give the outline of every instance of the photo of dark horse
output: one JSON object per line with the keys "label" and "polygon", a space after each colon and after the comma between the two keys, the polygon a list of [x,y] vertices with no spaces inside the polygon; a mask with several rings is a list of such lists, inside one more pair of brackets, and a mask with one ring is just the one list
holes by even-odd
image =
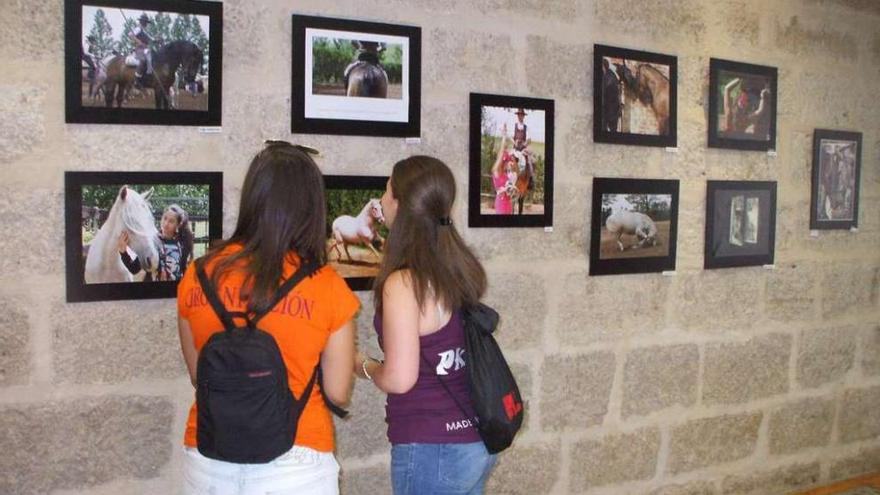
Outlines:
{"label": "photo of dark horse", "polygon": [[[154,52],[152,57],[154,70],[152,74],[145,77],[144,87],[153,91],[156,109],[168,110],[174,108],[171,104],[171,88],[179,68],[182,78],[191,94],[196,93],[196,79],[200,72],[204,59],[202,51],[192,42],[178,40],[166,44]],[[124,55],[115,55],[106,65],[106,79],[104,83],[105,106],[111,108],[115,99],[117,108],[122,108],[125,100],[134,85],[137,67],[127,65]]]}
{"label": "photo of dark horse", "polygon": [[356,60],[347,67],[344,72],[344,80],[347,96],[353,96],[379,98],[386,98],[388,87],[388,75],[380,63],[379,52],[384,49],[383,45],[377,42],[357,41],[352,41],[352,45],[358,49]]}
{"label": "photo of dark horse", "polygon": [[670,103],[670,84],[668,76],[669,67],[658,64],[646,63],[623,59],[617,60],[603,58],[603,117],[606,131],[654,135],[666,135],[669,131]]}
{"label": "photo of dark horse", "polygon": [[383,99],[402,99],[403,48],[402,44],[343,38],[314,37],[312,48],[312,95],[355,97]]}

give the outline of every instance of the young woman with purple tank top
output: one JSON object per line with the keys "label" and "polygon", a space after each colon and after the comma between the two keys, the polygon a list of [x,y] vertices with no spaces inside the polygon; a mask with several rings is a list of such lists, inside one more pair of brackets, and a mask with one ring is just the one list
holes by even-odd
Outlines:
{"label": "young woman with purple tank top", "polygon": [[455,180],[449,168],[442,161],[426,156],[414,156],[396,163],[381,201],[389,233],[385,245],[384,258],[374,286],[375,326],[384,355],[384,362],[358,355],[354,364],[356,375],[372,381],[381,390],[387,393],[386,414],[391,452],[391,476],[394,495],[480,495],[495,461],[495,456],[488,453],[475,428],[474,412],[469,396],[461,308],[479,301],[487,286],[485,270],[465,244],[452,224],[450,214],[455,195]]}

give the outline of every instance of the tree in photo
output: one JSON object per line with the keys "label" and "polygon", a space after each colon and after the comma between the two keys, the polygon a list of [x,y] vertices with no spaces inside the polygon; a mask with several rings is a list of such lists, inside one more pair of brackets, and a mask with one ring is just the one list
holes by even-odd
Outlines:
{"label": "tree in photo", "polygon": [[99,59],[103,59],[107,55],[111,53],[115,47],[115,43],[112,37],[112,28],[107,20],[105,12],[101,9],[98,9],[95,14],[92,27],[88,34],[94,38],[94,50],[93,54]]}

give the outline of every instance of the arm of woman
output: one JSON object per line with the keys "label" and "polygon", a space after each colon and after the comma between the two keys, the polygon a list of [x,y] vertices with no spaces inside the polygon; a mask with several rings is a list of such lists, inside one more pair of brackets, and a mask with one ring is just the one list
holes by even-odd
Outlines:
{"label": "arm of woman", "polygon": [[722,108],[725,116],[726,130],[729,131],[733,130],[733,111],[735,104],[732,100],[732,90],[742,81],[738,78],[734,78],[725,85],[723,89]]}
{"label": "arm of woman", "polygon": [[193,386],[196,386],[196,368],[198,357],[198,352],[196,349],[190,325],[187,319],[178,316],[178,326],[181,348],[184,360],[191,379]]}
{"label": "arm of woman", "polygon": [[353,359],[355,348],[354,340],[355,330],[354,320],[349,320],[331,334],[321,356],[321,364],[323,376],[323,385],[324,391],[330,401],[337,405],[344,406],[350,401],[351,389],[353,378],[351,372],[351,363]]}
{"label": "arm of woman", "polygon": [[384,363],[368,361],[367,370],[378,388],[387,393],[401,394],[409,391],[417,382],[420,359],[419,327],[421,315],[410,277],[406,271],[393,272],[386,280],[383,289],[383,301],[382,324],[383,331]]}
{"label": "arm of woman", "polygon": [[506,147],[507,133],[507,129],[506,124],[502,124],[502,135],[499,150],[495,161],[491,169],[493,176],[497,176],[501,174],[501,166],[504,153]]}

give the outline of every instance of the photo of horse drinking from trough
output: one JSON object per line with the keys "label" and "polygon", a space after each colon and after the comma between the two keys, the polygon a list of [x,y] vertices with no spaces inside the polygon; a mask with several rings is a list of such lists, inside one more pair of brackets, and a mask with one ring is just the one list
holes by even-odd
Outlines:
{"label": "photo of horse drinking from trough", "polygon": [[378,272],[383,256],[384,241],[388,233],[382,208],[379,200],[384,192],[384,183],[388,179],[383,177],[345,176],[325,176],[325,181],[327,204],[327,263],[355,289],[360,290],[368,289],[372,279]]}
{"label": "photo of horse drinking from trough", "polygon": [[86,65],[82,76],[81,101],[83,107],[101,107],[119,109],[142,109],[208,111],[209,102],[208,71],[208,58],[210,45],[208,16],[185,13],[83,5],[81,34],[84,53],[82,58]]}
{"label": "photo of horse drinking from trough", "polygon": [[659,257],[667,256],[669,252],[670,223],[672,196],[664,194],[603,194],[601,200],[600,259]]}

